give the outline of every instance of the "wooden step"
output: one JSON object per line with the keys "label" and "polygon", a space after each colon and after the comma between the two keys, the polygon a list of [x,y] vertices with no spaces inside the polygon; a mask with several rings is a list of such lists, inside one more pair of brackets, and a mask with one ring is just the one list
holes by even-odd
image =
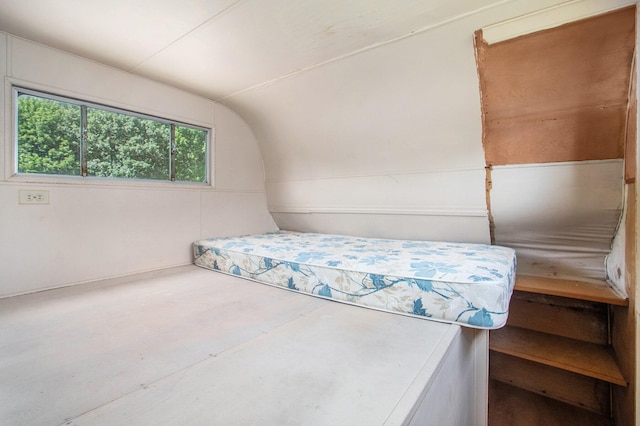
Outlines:
{"label": "wooden step", "polygon": [[515,290],[552,295],[615,305],[624,306],[628,306],[628,297],[622,294],[606,282],[595,282],[561,279],[523,275],[517,275],[515,286]]}
{"label": "wooden step", "polygon": [[537,394],[558,400],[590,411],[602,415],[609,416],[611,411],[610,402],[610,384],[600,380],[515,357],[492,351],[490,355],[489,374],[490,379],[497,380]]}
{"label": "wooden step", "polygon": [[608,310],[606,304],[594,302],[527,292],[515,291],[511,299],[507,324],[514,326],[604,345],[609,344],[608,327]]}
{"label": "wooden step", "polygon": [[600,415],[548,398],[490,379],[489,386],[489,422],[489,426],[566,426],[570,425],[591,426],[614,426],[613,421],[607,416]]}
{"label": "wooden step", "polygon": [[628,386],[609,347],[604,345],[595,344],[511,326],[507,326],[500,329],[491,331],[489,345],[491,350],[505,354],[525,359],[612,383],[622,386]]}

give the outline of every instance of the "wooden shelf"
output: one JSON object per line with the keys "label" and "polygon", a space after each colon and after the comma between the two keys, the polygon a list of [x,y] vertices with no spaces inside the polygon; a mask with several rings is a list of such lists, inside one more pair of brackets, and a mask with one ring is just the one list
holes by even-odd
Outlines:
{"label": "wooden shelf", "polygon": [[491,350],[546,365],[562,369],[622,386],[628,386],[610,350],[607,346],[581,341],[516,327],[507,326],[491,332],[489,345]]}
{"label": "wooden shelf", "polygon": [[490,379],[495,380],[559,401],[605,416],[610,415],[610,383],[572,372],[551,367],[520,358],[492,351],[490,355],[490,365],[489,369]]}
{"label": "wooden shelf", "polygon": [[515,290],[565,297],[622,306],[628,306],[628,298],[605,282],[591,282],[522,275],[517,275],[516,279]]}
{"label": "wooden shelf", "polygon": [[605,345],[609,343],[608,326],[608,310],[606,304],[563,297],[553,296],[528,292],[514,291],[510,303],[507,325],[589,342]]}
{"label": "wooden shelf", "polygon": [[592,426],[614,426],[614,421],[607,416],[600,415],[545,397],[490,379],[489,386],[489,419],[488,424],[492,426],[535,425],[569,425]]}

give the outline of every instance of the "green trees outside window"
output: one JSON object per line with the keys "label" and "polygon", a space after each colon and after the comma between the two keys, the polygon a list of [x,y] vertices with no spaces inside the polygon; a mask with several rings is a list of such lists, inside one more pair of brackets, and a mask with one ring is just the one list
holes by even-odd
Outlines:
{"label": "green trees outside window", "polygon": [[208,130],[144,116],[102,108],[74,101],[18,91],[17,120],[17,173],[86,176],[162,180],[173,180],[187,182],[207,182],[207,148]]}
{"label": "green trees outside window", "polygon": [[80,150],[80,121],[81,113],[80,106],[52,100],[23,95],[18,96],[18,172],[63,175],[81,175]]}

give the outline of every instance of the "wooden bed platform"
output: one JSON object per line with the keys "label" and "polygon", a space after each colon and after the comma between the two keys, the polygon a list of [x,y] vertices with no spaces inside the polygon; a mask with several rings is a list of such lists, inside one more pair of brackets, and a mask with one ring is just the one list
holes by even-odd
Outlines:
{"label": "wooden bed platform", "polygon": [[[3,425],[170,424],[288,424],[485,425],[487,420],[487,331],[474,329],[332,302],[189,266],[8,298],[0,299],[0,417]],[[238,286],[251,286],[253,291],[236,291]]]}

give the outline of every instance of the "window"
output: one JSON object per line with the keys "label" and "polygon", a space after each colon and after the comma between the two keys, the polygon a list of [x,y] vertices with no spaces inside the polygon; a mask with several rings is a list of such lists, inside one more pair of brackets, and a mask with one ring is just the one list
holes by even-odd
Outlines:
{"label": "window", "polygon": [[17,105],[17,172],[23,174],[60,175],[158,180],[203,183],[208,181],[207,159],[209,131],[203,128],[99,105],[22,89],[16,89]]}

